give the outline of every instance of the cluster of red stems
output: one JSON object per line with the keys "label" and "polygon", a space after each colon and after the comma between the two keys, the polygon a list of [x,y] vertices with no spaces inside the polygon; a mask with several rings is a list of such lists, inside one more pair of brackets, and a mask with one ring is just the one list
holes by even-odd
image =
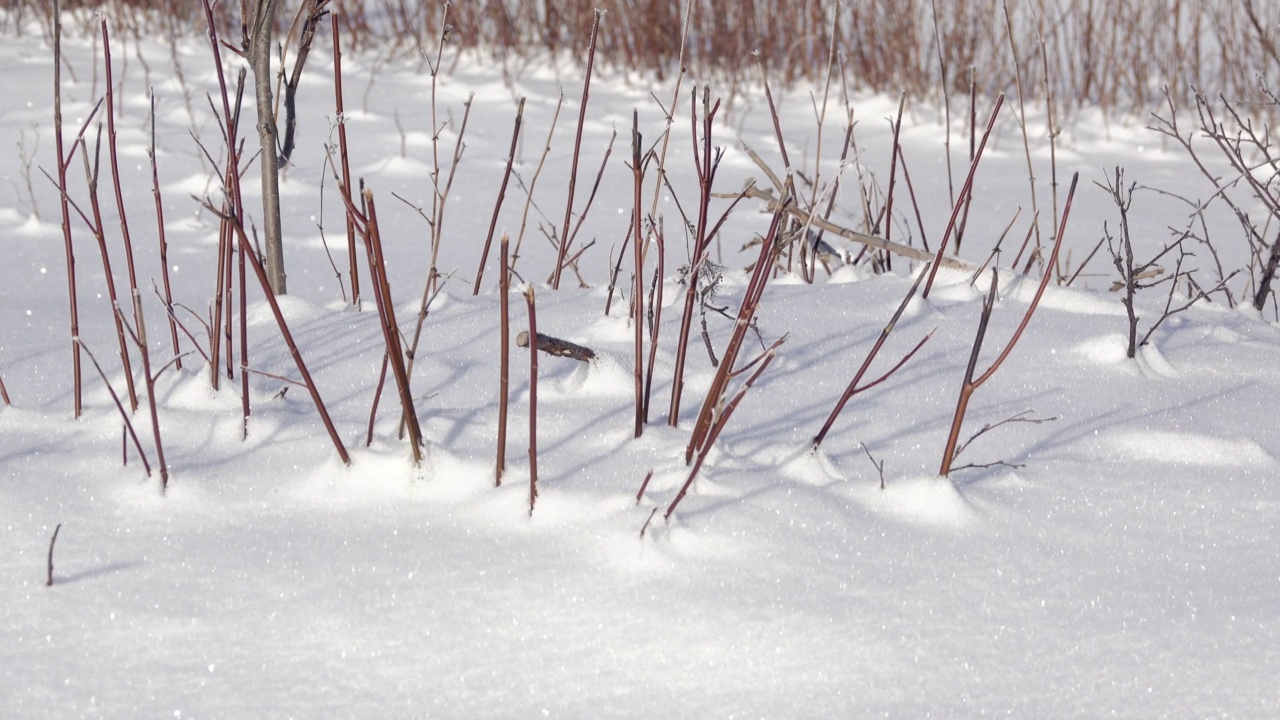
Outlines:
{"label": "cluster of red stems", "polygon": [[[67,256],[76,416],[81,412],[80,357],[89,356],[110,391],[135,450],[150,475],[151,465],[130,420],[139,403],[131,366],[133,351],[141,358],[162,489],[168,485],[154,387],[157,376],[171,365],[181,370],[180,330],[208,363],[212,387],[240,373],[244,435],[248,436],[250,412],[247,302],[249,269],[257,279],[305,387],[342,462],[351,461],[284,318],[255,247],[256,231],[247,226],[240,185],[244,159],[240,114],[246,74],[243,68],[233,85],[224,75],[221,49],[232,47],[219,39],[212,0],[202,0],[221,102],[220,128],[225,146],[221,202],[203,201],[220,221],[213,313],[207,325],[208,353],[178,318],[165,272],[162,300],[167,311],[173,359],[157,371],[151,361],[116,159],[110,44],[106,21],[102,25],[106,96],[84,122],[69,152],[62,146],[59,29],[55,26],[55,113],[62,224]],[[668,521],[692,486],[713,447],[746,394],[768,369],[786,335],[754,355],[746,353],[747,339],[771,276],[794,267],[811,283],[816,273],[822,232],[833,232],[862,243],[880,267],[890,268],[892,253],[926,262],[811,443],[816,452],[851,398],[884,382],[907,363],[933,335],[930,331],[876,380],[864,377],[914,296],[927,298],[940,265],[957,263],[945,255],[952,239],[959,244],[972,198],[973,178],[1004,99],[998,97],[980,142],[971,136],[969,170],[936,251],[927,252],[891,241],[889,222],[899,167],[910,190],[910,181],[898,141],[902,110],[899,106],[885,211],[864,234],[831,223],[838,177],[820,194],[816,176],[808,199],[798,192],[771,91],[761,70],[785,171],[781,178],[763,165],[774,187],[743,189],[719,217],[713,217],[714,180],[723,154],[713,143],[712,133],[720,102],[712,102],[708,87],[690,94],[692,149],[699,190],[696,218],[684,218],[684,226],[692,228],[692,252],[676,346],[667,423],[674,427],[680,420],[686,358],[702,274],[707,271],[713,240],[733,209],[745,198],[767,199],[772,212],[712,382],[696,414],[685,451],[688,475],[662,514]],[[410,386],[414,359],[428,309],[443,285],[436,268],[452,172],[442,181],[437,132],[433,132],[432,261],[412,340],[406,343],[395,315],[373,191],[351,181],[345,126],[339,121],[337,159],[328,158],[346,213],[351,303],[362,304],[356,252],[362,246],[385,347],[381,371],[371,408],[366,444],[372,443],[378,405],[389,369],[401,406],[400,433],[406,437],[415,463],[422,463],[426,449]],[[659,147],[645,151],[637,113],[632,118],[630,166],[635,180],[629,232],[614,270],[604,313],[608,314],[628,242],[633,266],[629,316],[634,330],[634,436],[640,438],[649,422],[661,318],[665,238],[657,208],[659,192],[666,185],[665,163],[683,76],[677,78]],[[98,242],[112,304],[130,408],[126,408],[88,347],[79,340],[70,214],[73,207]],[[1056,267],[1076,183],[1074,177],[1046,260],[1037,241],[1033,255],[1044,262],[1039,287],[1015,333],[990,367],[979,375],[976,366],[994,304],[998,276],[994,270],[939,469],[940,476],[951,473],[969,398],[1003,363],[1028,324]],[[118,304],[97,195],[97,140],[91,162],[86,132],[99,110],[105,112],[110,166],[128,268],[133,313],[127,315]],[[591,29],[567,199],[549,286],[558,289],[565,269],[574,270],[585,248],[575,248],[575,238],[595,196],[604,166],[574,224],[576,181],[601,12],[596,11]],[[522,223],[513,253],[507,233],[500,235],[500,387],[495,483],[501,485],[505,473],[510,376],[509,301],[513,271],[526,226]],[[537,407],[539,340],[534,287],[525,283],[530,368],[529,417],[529,511],[532,515],[538,494]],[[519,99],[510,150],[472,291],[479,292],[521,135],[524,98]],[[77,151],[83,159],[91,201],[87,213],[69,198],[67,172]],[[335,113],[343,117],[340,26],[332,14]],[[160,256],[167,270],[163,212],[155,158],[153,117],[151,158]],[[435,89],[449,26],[446,2],[435,59],[430,61],[433,130],[440,127],[435,116]],[[305,21],[312,30],[325,14],[326,0],[312,0]],[[645,208],[645,183],[651,167],[657,178],[649,208]],[[464,114],[451,166],[456,170],[466,126]],[[847,154],[854,125],[851,117],[842,151]],[[650,470],[635,498],[641,502],[652,474]],[[646,312],[646,267],[653,269]],[[530,199],[542,166],[540,162],[528,190]]]}

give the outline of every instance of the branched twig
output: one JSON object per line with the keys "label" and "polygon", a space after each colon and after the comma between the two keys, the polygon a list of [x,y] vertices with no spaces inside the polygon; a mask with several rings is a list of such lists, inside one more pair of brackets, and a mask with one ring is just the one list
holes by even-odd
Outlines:
{"label": "branched twig", "polygon": [[[1001,426],[1018,423],[1037,424],[1056,421],[1058,417],[1040,418],[1029,417],[1033,410],[1025,410],[998,422],[986,424],[957,447],[953,459],[957,459],[970,444],[983,435]],[[969,468],[982,468],[991,467],[998,464],[1007,465],[1009,464],[1002,462],[984,465],[969,465],[954,467],[952,471]],[[1020,465],[1010,465],[1010,467],[1023,467]]]}

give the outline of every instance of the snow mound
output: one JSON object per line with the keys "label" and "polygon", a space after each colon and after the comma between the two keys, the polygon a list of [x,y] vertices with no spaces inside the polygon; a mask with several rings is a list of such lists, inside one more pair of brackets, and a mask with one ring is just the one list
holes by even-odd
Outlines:
{"label": "snow mound", "polygon": [[1130,459],[1148,462],[1187,464],[1202,466],[1245,467],[1269,464],[1272,460],[1265,450],[1249,438],[1220,438],[1194,433],[1162,431],[1121,432],[1114,442],[1115,450],[1121,455]]}

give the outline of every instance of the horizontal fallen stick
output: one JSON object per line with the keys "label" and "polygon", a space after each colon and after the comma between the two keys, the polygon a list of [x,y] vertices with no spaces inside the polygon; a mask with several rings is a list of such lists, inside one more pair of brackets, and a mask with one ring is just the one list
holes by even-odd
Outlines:
{"label": "horizontal fallen stick", "polygon": [[[583,362],[589,362],[595,359],[596,353],[592,349],[561,339],[546,335],[542,333],[536,333],[537,349],[553,356],[570,358]],[[518,347],[525,348],[529,347],[529,334],[526,330],[517,335],[516,342]]]}
{"label": "horizontal fallen stick", "polygon": [[[886,240],[882,238],[848,229],[835,224],[799,206],[792,204],[784,208],[787,213],[801,221],[809,223],[814,227],[864,245],[920,261],[930,261],[935,259],[934,254],[924,250]],[[778,199],[772,191],[752,186],[742,192],[748,198],[766,201],[768,212],[776,212],[778,208]],[[957,258],[945,256],[941,260],[941,265],[951,268],[966,270],[973,270],[975,266]],[[738,197],[733,194],[719,197]]]}

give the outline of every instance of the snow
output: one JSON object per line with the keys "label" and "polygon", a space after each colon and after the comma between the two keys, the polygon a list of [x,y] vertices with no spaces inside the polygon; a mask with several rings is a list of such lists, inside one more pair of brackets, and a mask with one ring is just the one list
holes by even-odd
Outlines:
{"label": "snow", "polygon": [[[369,295],[361,313],[344,304],[316,225],[345,273],[341,203],[322,162],[332,131],[331,59],[314,52],[300,97],[299,146],[285,180],[288,288],[281,307],[354,462],[341,464],[304,389],[255,374],[248,438],[241,440],[239,378],[214,393],[197,354],[160,376],[156,389],[171,482],[164,497],[132,453],[122,467],[120,415],[87,361],[84,417],[72,420],[65,269],[55,191],[37,175],[34,218],[16,150],[0,154],[0,171],[15,190],[0,196],[0,371],[14,404],[0,410],[0,689],[5,717],[1041,717],[1269,717],[1280,713],[1279,437],[1273,427],[1280,334],[1273,316],[1203,302],[1165,322],[1135,360],[1125,359],[1126,316],[1102,255],[1071,289],[1051,285],[1011,358],[972,398],[962,438],[1025,410],[1046,422],[1005,424],[976,439],[959,463],[1008,463],[936,476],[990,275],[942,269],[930,298],[913,300],[870,373],[877,376],[935,327],[933,339],[889,381],[853,399],[818,452],[809,443],[920,268],[898,258],[891,275],[844,267],[812,286],[784,277],[767,287],[757,324],[764,343],[789,338],[736,412],[670,523],[661,516],[688,475],[683,448],[714,371],[694,328],[679,428],[666,425],[683,288],[674,269],[688,262],[675,203],[665,198],[668,278],[649,426],[633,439],[632,340],[624,298],[605,316],[607,270],[626,232],[632,187],[626,145],[633,106],[649,142],[665,127],[648,89],[607,71],[593,81],[575,211],[579,211],[613,129],[620,135],[582,234],[584,290],[568,272],[559,292],[543,284],[555,256],[535,224],[561,222],[580,86],[561,70],[566,99],[516,270],[537,288],[538,330],[595,348],[594,364],[542,356],[538,392],[539,501],[528,513],[528,353],[513,346],[507,475],[494,488],[499,306],[495,246],[480,296],[469,294],[509,144],[516,95],[529,95],[517,169],[528,183],[561,90],[553,71],[531,68],[504,86],[500,68],[465,58],[439,88],[443,162],[451,155],[464,100],[477,93],[446,218],[440,272],[455,272],[426,319],[412,386],[428,447],[421,468],[396,436],[397,400],[389,379],[371,447],[363,441],[384,344]],[[143,41],[149,81],[134,62],[120,74],[127,196],[155,366],[171,357],[162,308],[148,288],[158,273],[147,149],[147,84],[156,86],[162,181],[176,299],[201,316],[211,304],[217,221],[191,197],[216,193],[217,177],[187,132],[213,143],[218,131],[203,102],[184,109],[167,46]],[[345,57],[352,164],[376,193],[401,331],[411,337],[430,255],[429,228],[413,206],[430,202],[429,78],[423,71]],[[1082,173],[1066,243],[1077,263],[1117,219],[1100,181],[1119,163],[1131,179],[1192,197],[1209,194],[1186,162],[1133,118],[1109,126],[1079,120],[1063,136],[1057,178]],[[1007,116],[983,164],[962,257],[976,264],[1030,193],[1019,131]],[[53,167],[49,54],[36,33],[0,45],[6,136],[39,132],[39,166]],[[931,108],[913,109],[902,136],[932,242],[947,218],[943,130]],[[101,265],[89,232],[75,219],[82,338],[124,392]],[[735,138],[776,159],[772,125],[759,100],[742,91],[715,131],[727,154],[716,187],[734,191],[756,171]],[[738,248],[769,225],[757,205],[744,202],[723,231],[725,274],[716,301],[735,311],[746,283]],[[893,97],[857,96],[859,163],[885,181]],[[255,287],[249,303],[250,365],[265,373],[297,377],[268,307]],[[990,363],[1019,323],[1036,286],[1004,270],[980,368]],[[1131,217],[1140,255],[1154,255],[1188,210],[1163,196],[1142,194]],[[812,168],[814,118],[807,89],[776,92],[795,164]],[[84,115],[96,100],[91,42],[68,39],[64,113]],[[686,105],[680,105],[668,163],[685,211],[695,206]],[[1247,264],[1234,219],[1218,217],[1224,265]],[[180,52],[187,78],[212,83],[198,37]],[[1042,214],[1051,206],[1044,140],[1033,140]],[[525,195],[512,181],[499,227],[518,228]],[[1164,306],[1160,289],[1139,294],[1142,333]],[[856,227],[851,167],[837,221]],[[712,313],[707,323],[719,354],[733,327]],[[508,297],[513,333],[528,327],[522,295]],[[53,587],[44,587],[49,538],[59,523]],[[828,125],[825,177],[833,176],[839,123]],[[154,464],[146,405],[132,419]],[[70,177],[76,202],[86,199],[78,158]],[[404,158],[393,112],[409,130]]]}

